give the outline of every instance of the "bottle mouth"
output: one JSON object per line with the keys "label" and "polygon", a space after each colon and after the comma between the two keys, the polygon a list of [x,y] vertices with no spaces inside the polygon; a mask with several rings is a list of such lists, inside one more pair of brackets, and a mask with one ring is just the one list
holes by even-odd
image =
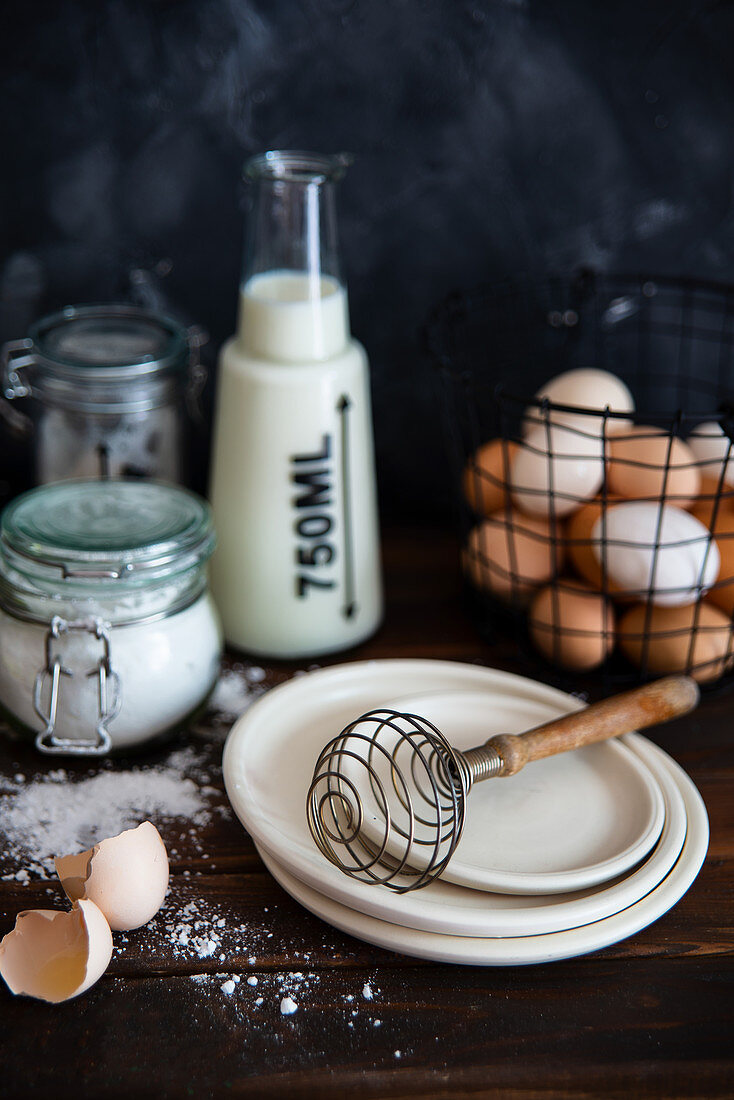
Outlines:
{"label": "bottle mouth", "polygon": [[331,155],[303,151],[281,150],[270,150],[252,157],[245,163],[244,175],[247,180],[282,180],[301,183],[314,183],[318,184],[340,180],[353,162],[352,154],[340,153]]}

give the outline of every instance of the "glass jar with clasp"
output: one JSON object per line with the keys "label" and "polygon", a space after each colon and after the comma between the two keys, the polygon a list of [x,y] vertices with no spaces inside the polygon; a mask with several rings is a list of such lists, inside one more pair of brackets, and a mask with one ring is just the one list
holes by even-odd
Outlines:
{"label": "glass jar with clasp", "polygon": [[36,488],[12,501],[0,518],[0,707],[13,726],[46,753],[99,756],[154,740],[183,726],[205,702],[217,679],[222,642],[219,619],[208,592],[206,567],[215,543],[208,504],[185,489],[155,482],[113,479],[65,482]]}
{"label": "glass jar with clasp", "polygon": [[200,419],[199,398],[207,375],[199,360],[199,348],[205,337],[199,328],[185,329],[171,319],[132,304],[70,306],[35,323],[27,338],[4,345],[2,356],[2,389],[5,400],[0,400],[0,413],[13,431],[32,440],[35,481],[40,484],[80,477],[138,476],[181,482],[186,480],[187,431],[192,422]]}

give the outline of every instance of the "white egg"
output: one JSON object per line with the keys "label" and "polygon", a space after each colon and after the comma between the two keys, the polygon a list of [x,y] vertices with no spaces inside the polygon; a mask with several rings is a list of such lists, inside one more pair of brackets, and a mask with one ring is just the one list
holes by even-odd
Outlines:
{"label": "white egg", "polygon": [[603,480],[602,440],[597,436],[565,426],[554,424],[537,427],[529,432],[523,444],[519,446],[513,458],[510,473],[513,500],[525,513],[547,516],[564,516],[576,510],[582,503],[595,495]]}
{"label": "white egg", "polygon": [[[546,398],[555,405],[573,407],[569,412],[552,409],[551,418],[553,423],[577,425],[584,431],[601,434],[604,418],[600,416],[578,414],[572,410],[577,408],[603,411],[607,407],[615,413],[635,413],[635,403],[631,392],[624,382],[611,372],[594,368],[579,368],[564,372],[551,380],[539,389],[535,396],[538,401]],[[526,411],[522,433],[527,434],[545,418],[541,409],[531,405]],[[630,429],[632,421],[626,418],[607,417],[607,435]]]}
{"label": "white egg", "polygon": [[14,929],[0,941],[0,973],[13,994],[23,994],[57,1004],[81,994],[99,979],[108,966],[112,952],[112,934],[106,918],[92,901],[82,900],[75,903],[71,911],[29,910],[18,914]]}
{"label": "white egg", "polygon": [[148,820],[136,828],[127,830],[114,837],[103,840],[87,851],[78,854],[56,858],[55,866],[65,892],[72,901],[83,898],[93,900],[104,914],[113,930],[132,930],[148,922],[158,911],[164,900],[169,880],[169,864],[166,849],[158,830]]}
{"label": "white egg", "polygon": [[709,532],[701,522],[689,513],[672,505],[659,506],[655,503],[632,502],[616,505],[597,521],[592,529],[593,551],[600,563],[606,553],[605,569],[612,583],[628,594],[642,600],[649,598],[654,605],[678,606],[692,603],[716,581],[720,563],[719,551]]}
{"label": "white egg", "polygon": [[687,438],[687,444],[698,462],[701,474],[718,480],[722,472],[722,465],[727,464],[724,473],[724,480],[727,485],[734,486],[734,449],[728,437],[717,422],[707,422],[698,425],[692,434]]}

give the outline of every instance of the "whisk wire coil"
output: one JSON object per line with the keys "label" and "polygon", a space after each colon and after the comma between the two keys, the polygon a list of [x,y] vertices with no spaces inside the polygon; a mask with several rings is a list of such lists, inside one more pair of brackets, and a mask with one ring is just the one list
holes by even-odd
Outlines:
{"label": "whisk wire coil", "polygon": [[317,760],[307,799],[307,822],[314,840],[324,856],[350,877],[372,884],[382,884],[399,893],[420,888],[439,876],[452,856],[463,832],[466,798],[472,783],[472,771],[463,757],[431,723],[417,715],[386,709],[369,711],[351,723],[326,745]]}

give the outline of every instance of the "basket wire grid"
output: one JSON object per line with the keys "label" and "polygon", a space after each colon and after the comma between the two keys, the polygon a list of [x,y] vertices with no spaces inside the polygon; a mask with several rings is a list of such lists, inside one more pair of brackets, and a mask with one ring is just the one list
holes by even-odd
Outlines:
{"label": "basket wire grid", "polygon": [[[426,330],[428,351],[439,369],[442,386],[443,419],[460,512],[464,567],[472,606],[482,630],[494,637],[497,627],[512,623],[523,650],[537,660],[537,645],[530,644],[527,616],[528,597],[542,588],[520,571],[517,551],[532,544],[550,560],[544,584],[550,585],[550,620],[534,626],[547,634],[542,650],[558,681],[564,643],[594,644],[600,633],[559,623],[561,594],[590,579],[582,571],[564,569],[564,561],[597,548],[598,570],[594,587],[629,625],[621,631],[603,618],[604,680],[613,686],[659,675],[653,651],[660,644],[679,644],[676,671],[686,671],[707,685],[730,680],[734,657],[734,489],[724,480],[734,465],[734,288],[689,280],[625,276],[595,276],[585,271],[572,279],[552,278],[539,283],[486,288],[447,299],[432,315]],[[691,502],[675,490],[677,440],[703,434],[699,426],[711,420],[723,430],[725,451],[715,478],[709,477],[696,503],[706,513],[707,537],[663,538],[663,503],[688,507]],[[652,469],[659,482],[655,491],[635,493],[636,502],[658,505],[654,536],[623,539],[607,535],[609,511],[620,499],[609,489],[612,449],[624,440],[664,437],[664,454],[652,464],[620,453],[612,460],[643,486]],[[635,398],[636,413],[558,404],[531,396],[555,376],[577,366],[607,369],[626,383]],[[684,624],[660,628],[653,598],[662,566],[661,552],[689,546],[697,543],[698,571]],[[590,500],[557,483],[559,473],[589,439],[600,440],[601,483],[594,497],[601,525],[595,539],[569,530],[570,518]],[[652,560],[645,585],[621,589],[612,582],[607,565],[611,549],[633,544],[647,548]],[[513,501],[507,473],[516,446],[537,451],[548,477],[542,486],[522,486],[520,511]],[[490,555],[482,542],[482,524],[496,525],[505,539],[505,563]],[[500,472],[493,475],[476,460],[481,446],[500,439]],[[482,506],[484,494],[504,489],[502,506],[487,519]],[[711,624],[711,600],[727,609],[726,626],[720,616]],[[545,499],[545,529],[540,531],[532,513],[542,511],[540,498]],[[719,575],[711,581],[711,557],[722,552]],[[535,429],[530,446],[522,431],[529,418]],[[724,523],[731,507],[732,524]],[[636,605],[635,616],[623,615]]]}

